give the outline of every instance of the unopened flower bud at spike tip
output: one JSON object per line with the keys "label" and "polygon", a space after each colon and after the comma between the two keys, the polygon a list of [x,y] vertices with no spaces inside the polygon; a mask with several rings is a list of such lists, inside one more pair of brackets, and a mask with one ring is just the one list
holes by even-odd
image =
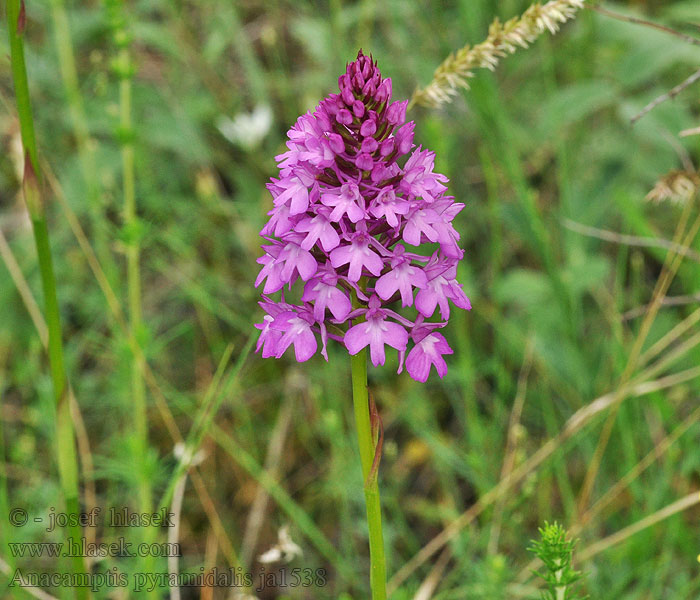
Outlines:
{"label": "unopened flower bud at spike tip", "polygon": [[[457,265],[464,252],[458,247],[459,235],[451,223],[464,206],[447,195],[446,176],[434,172],[434,153],[414,145],[414,122],[406,122],[407,101],[392,101],[391,79],[382,77],[374,57],[360,52],[338,79],[339,91],[322,100],[314,111],[301,116],[288,133],[287,151],[277,157],[280,173],[268,186],[273,198],[269,221],[262,230],[264,256],[257,260],[262,267],[255,284],[263,287],[263,317],[257,349],[265,357],[279,358],[291,347],[298,362],[306,361],[319,350],[328,361],[327,344],[337,340],[352,355],[368,346],[374,366],[385,364],[387,346],[398,351],[399,367],[417,381],[426,381],[432,368],[442,378],[448,370],[444,356],[453,353],[444,336],[434,331],[447,325],[451,305],[469,310],[469,301],[456,279]],[[285,301],[285,290],[297,284],[304,288],[298,305]],[[281,300],[274,300],[267,295],[281,293]],[[424,319],[440,316],[442,321],[428,322]],[[400,314],[409,309],[413,315]]]}

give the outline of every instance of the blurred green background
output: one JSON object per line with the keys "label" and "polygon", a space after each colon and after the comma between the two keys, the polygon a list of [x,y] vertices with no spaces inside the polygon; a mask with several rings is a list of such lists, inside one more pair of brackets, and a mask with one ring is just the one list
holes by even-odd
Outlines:
{"label": "blurred green background", "polygon": [[[519,15],[529,4],[524,0],[264,2],[142,0],[125,3],[123,25],[116,24],[108,2],[66,2],[67,23],[61,22],[62,1],[27,0],[26,53],[38,140],[52,195],[49,215],[70,380],[85,424],[80,447],[86,506],[134,506],[138,473],[147,473],[158,499],[176,467],[173,435],[160,410],[165,404],[184,437],[194,423],[229,344],[234,348],[215,398],[222,403],[202,439],[203,460],[183,493],[180,571],[237,566],[255,573],[284,525],[304,555],[265,570],[327,569],[327,584],[318,588],[267,586],[257,598],[367,598],[368,554],[359,458],[355,446],[347,352],[333,345],[327,365],[319,355],[303,365],[245,354],[261,315],[255,281],[261,229],[272,201],[265,187],[293,121],[336,88],[337,77],[361,46],[393,80],[394,98],[408,98],[452,50],[484,40],[491,20]],[[592,599],[694,599],[700,597],[700,509],[692,506],[586,556],[591,545],[654,514],[700,488],[698,399],[696,323],[649,361],[669,359],[624,397],[586,509],[655,450],[657,455],[584,524],[578,499],[608,412],[591,419],[499,500],[488,494],[510,469],[517,469],[586,405],[621,387],[620,380],[668,251],[658,245],[640,246],[630,238],[602,241],[587,227],[658,240],[671,240],[685,208],[673,202],[649,203],[643,198],[666,173],[698,163],[700,138],[677,133],[700,125],[697,84],[631,125],[629,119],[647,103],[700,67],[700,48],[668,34],[585,10],[562,30],[503,60],[495,73],[480,70],[452,104],[440,109],[413,108],[417,142],[437,152],[436,169],[449,175],[451,194],[468,205],[456,220],[466,254],[458,276],[475,307],[468,313],[455,310],[445,334],[454,349],[447,376],[421,385],[396,372],[396,362],[370,371],[370,384],[384,423],[385,441],[380,472],[389,573],[394,573],[481,498],[484,511],[435,555],[411,571],[392,598],[411,599],[423,582],[435,580],[434,599],[539,598],[527,547],[544,520],[557,520],[578,534],[585,589]],[[36,256],[20,190],[21,153],[5,29],[0,37],[0,229],[7,242],[0,271],[0,365],[3,513],[12,505],[43,515],[60,500],[53,443],[51,384],[39,336],[27,307],[28,292],[42,305]],[[120,303],[126,307],[125,247],[140,240],[144,325],[137,333],[153,376],[148,389],[150,453],[134,456],[130,393],[132,353],[69,221],[76,214]],[[118,76],[114,66],[121,42],[131,51],[138,222],[123,227]],[[697,308],[700,277],[698,254],[687,253],[642,349],[650,348]],[[7,541],[56,541],[61,537],[31,523],[19,531],[0,519],[0,593],[9,596],[7,575],[16,564],[29,570],[61,570],[54,560],[9,557]],[[605,5],[698,35],[700,8],[696,1],[638,1]],[[94,569],[143,570],[134,559],[107,558]],[[188,588],[182,598],[234,597],[226,590]],[[27,282],[24,299],[8,268],[10,251]],[[103,589],[96,597],[126,598],[130,591]],[[122,533],[98,527],[96,539],[110,541]],[[690,224],[698,215],[697,201],[685,212]]]}

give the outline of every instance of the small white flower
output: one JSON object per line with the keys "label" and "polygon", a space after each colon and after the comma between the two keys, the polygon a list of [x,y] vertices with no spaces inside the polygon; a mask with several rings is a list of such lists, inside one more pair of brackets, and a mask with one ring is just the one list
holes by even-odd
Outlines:
{"label": "small white flower", "polygon": [[272,113],[271,108],[267,105],[259,105],[250,113],[239,113],[232,119],[222,115],[218,120],[216,126],[225,138],[231,142],[244,148],[249,150],[256,147],[268,133],[272,124]]}
{"label": "small white flower", "polygon": [[289,531],[289,527],[286,525],[281,527],[278,533],[278,540],[277,544],[259,556],[258,561],[264,564],[280,562],[288,563],[298,556],[302,556],[302,550],[291,538]]}
{"label": "small white flower", "polygon": [[173,449],[173,453],[177,459],[179,459],[187,468],[200,465],[206,457],[206,453],[202,450],[197,451],[193,456],[192,449],[187,447],[183,442],[178,442]]}

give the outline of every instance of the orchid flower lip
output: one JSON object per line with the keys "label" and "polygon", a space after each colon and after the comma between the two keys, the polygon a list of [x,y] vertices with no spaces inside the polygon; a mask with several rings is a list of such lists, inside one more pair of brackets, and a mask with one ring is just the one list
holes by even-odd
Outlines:
{"label": "orchid flower lip", "polygon": [[[327,340],[338,342],[353,355],[368,346],[373,365],[385,364],[387,346],[398,351],[400,373],[405,366],[411,378],[425,382],[433,366],[441,378],[448,369],[443,357],[452,352],[443,336],[435,331],[446,326],[450,305],[469,309],[470,303],[456,279],[456,266],[464,252],[458,247],[459,235],[451,221],[465,206],[447,194],[447,177],[434,171],[435,153],[414,144],[414,121],[406,122],[407,100],[392,101],[392,79],[383,78],[375,61],[361,52],[338,79],[339,91],[322,100],[315,110],[302,115],[288,133],[287,150],[276,157],[281,172],[266,185],[273,199],[268,222],[261,231],[263,256],[256,260],[262,266],[255,285],[264,285],[261,306],[266,314],[257,326],[260,332],[257,349],[265,357],[281,357],[292,346],[297,362],[306,361],[318,351],[317,334],[321,336],[320,354],[328,361]],[[285,287],[302,286],[301,304],[285,302]],[[432,243],[436,249],[427,257],[417,247]],[[442,321],[426,322],[439,305]],[[401,313],[408,309],[415,311],[413,320]],[[269,295],[280,292],[282,300],[276,301]]]}

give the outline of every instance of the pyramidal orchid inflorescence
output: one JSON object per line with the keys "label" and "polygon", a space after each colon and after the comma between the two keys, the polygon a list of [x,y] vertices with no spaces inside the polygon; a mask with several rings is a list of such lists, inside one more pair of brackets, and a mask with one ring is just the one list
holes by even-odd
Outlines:
{"label": "pyramidal orchid inflorescence", "polygon": [[[288,151],[276,157],[281,175],[268,184],[274,206],[260,235],[266,240],[256,287],[264,283],[262,307],[265,312],[257,348],[263,356],[280,358],[291,345],[299,363],[316,354],[320,336],[322,355],[327,359],[328,338],[343,343],[352,356],[368,346],[373,366],[384,364],[386,345],[398,351],[400,373],[404,366],[413,379],[425,382],[433,365],[441,378],[448,370],[443,356],[453,352],[438,330],[447,324],[451,304],[469,310],[469,300],[456,280],[457,263],[463,256],[452,221],[465,206],[446,194],[446,176],[434,172],[434,153],[414,145],[414,122],[405,123],[407,101],[392,102],[391,78],[383,79],[375,62],[361,51],[339,79],[340,93],[328,96],[312,111],[300,117],[288,133]],[[299,280],[304,284],[299,304],[285,300],[284,285],[290,289]],[[395,310],[400,302],[401,308],[416,307],[413,321]],[[281,291],[281,300],[273,300],[270,295]]]}

